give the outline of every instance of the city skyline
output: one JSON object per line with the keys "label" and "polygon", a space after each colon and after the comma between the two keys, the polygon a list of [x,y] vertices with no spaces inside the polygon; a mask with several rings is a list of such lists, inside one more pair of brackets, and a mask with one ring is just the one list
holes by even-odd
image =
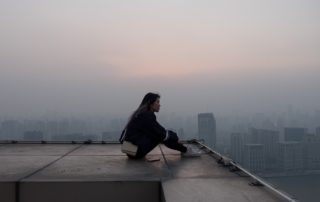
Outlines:
{"label": "city skyline", "polygon": [[[180,139],[185,140],[196,139],[202,142],[207,146],[229,157],[235,162],[240,164],[251,171],[266,176],[297,175],[317,173],[320,168],[320,161],[318,158],[320,139],[320,117],[309,117],[309,121],[315,123],[316,128],[311,128],[302,127],[298,124],[306,117],[292,116],[287,120],[280,121],[278,125],[274,122],[272,125],[270,117],[260,115],[260,119],[242,120],[241,123],[235,120],[232,121],[225,118],[216,117],[211,113],[200,113],[193,119],[188,118],[184,119],[177,117],[168,117],[160,122],[164,121],[164,126],[178,132]],[[31,120],[5,120],[0,122],[0,141],[8,142],[12,141],[17,142],[21,141],[42,142],[63,141],[72,142],[117,142],[125,123],[125,119],[100,119],[96,117],[94,118],[74,118]],[[242,124],[246,125],[241,130],[236,126]],[[290,125],[291,120],[295,120],[297,125]]]}

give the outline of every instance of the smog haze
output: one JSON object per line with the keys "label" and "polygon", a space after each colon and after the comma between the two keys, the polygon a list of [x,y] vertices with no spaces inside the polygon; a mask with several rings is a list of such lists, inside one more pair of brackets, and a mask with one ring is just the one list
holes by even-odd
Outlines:
{"label": "smog haze", "polygon": [[221,114],[234,112],[239,113],[270,112],[284,110],[290,105],[302,110],[311,111],[320,109],[319,77],[320,73],[320,3],[314,0],[255,1],[251,0],[239,1],[165,1],[102,1],[98,0],[88,1],[53,1],[33,0],[20,2],[0,0],[0,24],[1,28],[0,43],[0,92],[1,96],[0,109],[2,116],[14,116],[31,117],[57,113],[65,116],[87,114],[94,115],[127,116],[137,107],[146,92],[157,92],[161,94],[161,113],[194,114],[208,111]]}

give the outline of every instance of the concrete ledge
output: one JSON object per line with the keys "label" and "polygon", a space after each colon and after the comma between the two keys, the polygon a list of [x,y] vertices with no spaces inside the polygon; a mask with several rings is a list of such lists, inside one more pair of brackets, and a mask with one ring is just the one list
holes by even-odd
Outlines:
{"label": "concrete ledge", "polygon": [[15,202],[16,200],[16,183],[14,182],[0,182],[0,201],[3,202]]}
{"label": "concrete ledge", "polygon": [[62,202],[86,202],[90,201],[99,202],[111,201],[124,202],[145,202],[156,202],[161,201],[161,183],[152,181],[148,182],[134,181],[129,182],[119,181],[106,181],[104,182],[20,182],[20,201],[23,202]]}
{"label": "concrete ledge", "polygon": [[195,201],[208,202],[217,201],[221,202],[228,201],[245,202],[249,201],[270,202],[275,202],[286,201],[269,192],[264,187],[250,186],[248,184],[248,178],[233,177],[231,178],[184,178],[168,180],[162,184],[166,202],[191,202]]}
{"label": "concrete ledge", "polygon": [[0,146],[0,202],[88,202],[103,202],[107,201],[126,202],[134,202],[165,201],[169,202],[204,201],[234,201],[241,202],[248,201],[271,202],[285,201],[276,194],[270,192],[264,187],[249,186],[250,179],[229,171],[227,167],[217,163],[215,159],[204,150],[200,158],[182,158],[179,152],[171,150],[161,145],[153,150],[148,156],[158,161],[148,161],[148,159],[132,160],[122,154],[119,144],[94,145],[55,145],[51,144],[41,145],[34,144],[26,145],[17,144]]}

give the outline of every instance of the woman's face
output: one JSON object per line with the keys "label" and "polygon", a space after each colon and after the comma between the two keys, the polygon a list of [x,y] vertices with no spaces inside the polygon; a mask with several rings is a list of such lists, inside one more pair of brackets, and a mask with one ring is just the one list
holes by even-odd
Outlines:
{"label": "woman's face", "polygon": [[160,108],[160,100],[158,97],[155,102],[153,102],[150,106],[151,111],[155,112],[159,112]]}

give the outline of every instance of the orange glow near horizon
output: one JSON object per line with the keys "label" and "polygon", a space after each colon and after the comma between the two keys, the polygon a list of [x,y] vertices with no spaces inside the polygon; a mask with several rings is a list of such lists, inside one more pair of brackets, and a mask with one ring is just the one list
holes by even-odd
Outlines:
{"label": "orange glow near horizon", "polygon": [[[267,3],[258,2],[249,4],[237,2],[237,6],[231,7],[227,2],[183,3],[179,1],[161,2],[145,1],[142,5],[132,1],[121,3],[115,0],[106,2],[78,3],[76,8],[70,1],[61,11],[61,5],[57,3],[44,4],[43,10],[39,10],[37,6],[31,4],[20,12],[14,13],[8,11],[4,13],[10,20],[4,23],[2,47],[3,58],[10,58],[18,65],[13,65],[9,61],[1,66],[11,66],[22,69],[28,68],[46,73],[51,76],[51,72],[72,77],[76,74],[86,76],[96,77],[103,76],[116,79],[145,78],[152,76],[171,79],[178,79],[189,78],[195,75],[215,75],[214,80],[221,75],[236,74],[244,75],[270,71],[275,73],[279,71],[288,71],[319,66],[320,62],[319,41],[318,10],[316,6],[291,2],[284,12],[276,1]],[[12,10],[20,9],[20,5],[11,1]],[[269,11],[278,11],[271,17]],[[25,18],[29,13],[34,13],[30,17]],[[255,9],[247,11],[251,6]],[[21,64],[16,62],[18,57]]]}
{"label": "orange glow near horizon", "polygon": [[131,108],[135,107],[136,101],[145,92],[156,90],[176,104],[172,111],[179,109],[195,113],[217,109],[223,111],[233,108],[259,112],[261,108],[271,106],[278,106],[282,103],[295,103],[320,108],[319,78],[320,72],[320,1],[311,0],[299,1],[285,0],[257,1],[251,0],[237,1],[183,1],[179,0],[161,1],[139,0],[75,1],[46,1],[40,0],[24,1],[0,0],[1,15],[0,20],[1,31],[0,40],[0,89],[1,95],[0,112],[5,116],[14,112],[19,115],[50,109],[60,110],[64,113],[90,111],[95,109],[98,114],[103,112],[116,114],[126,107]]}

